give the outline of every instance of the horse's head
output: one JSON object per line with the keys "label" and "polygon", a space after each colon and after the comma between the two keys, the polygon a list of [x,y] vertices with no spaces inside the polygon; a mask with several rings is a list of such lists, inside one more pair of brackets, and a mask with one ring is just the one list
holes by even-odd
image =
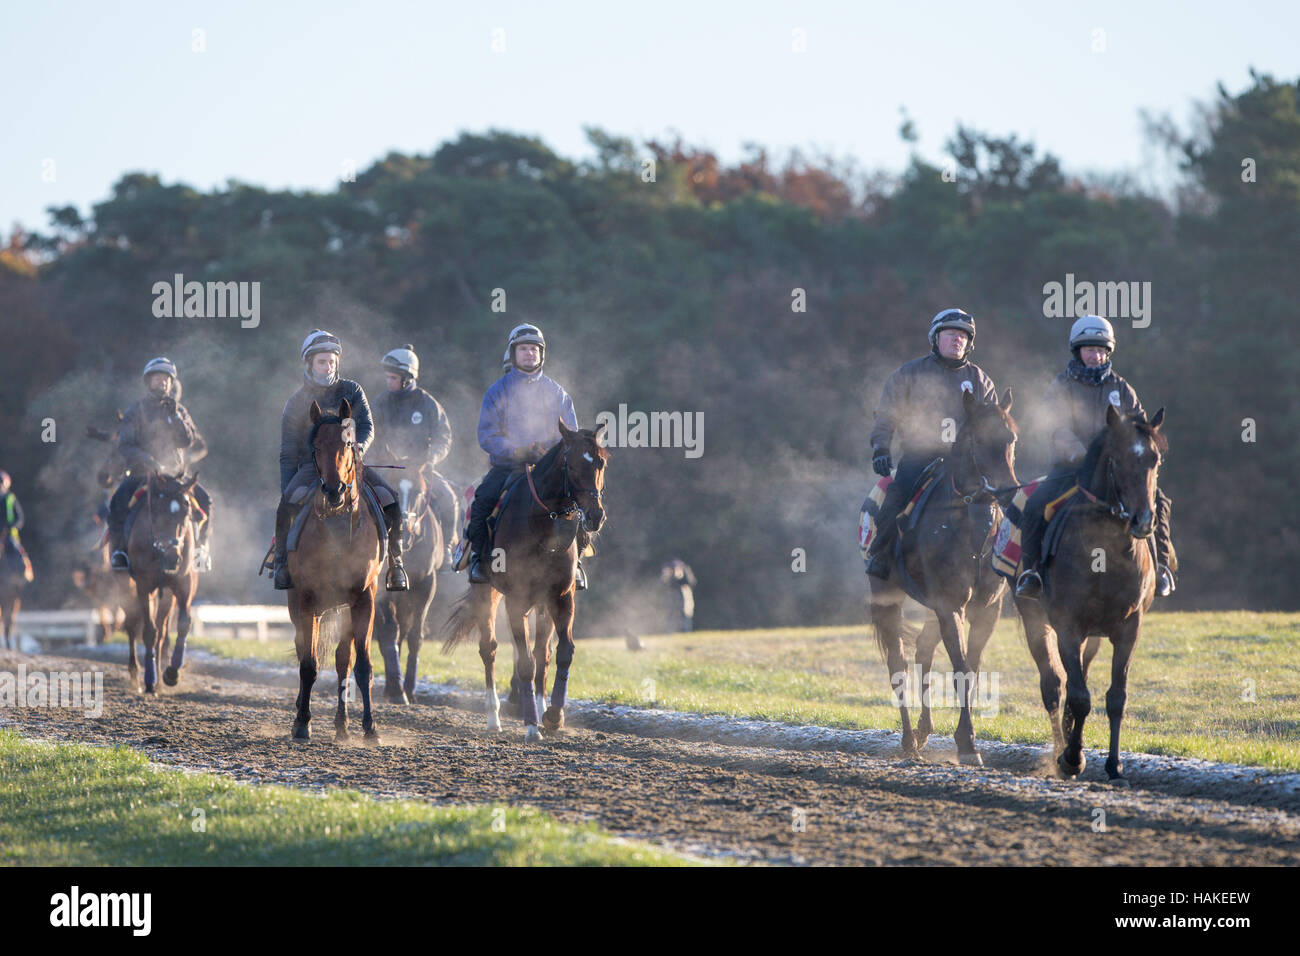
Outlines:
{"label": "horse's head", "polygon": [[186,537],[186,528],[193,514],[191,491],[197,482],[197,475],[187,479],[155,474],[149,481],[147,492],[150,497],[148,504],[150,522],[152,530],[152,551],[171,574],[181,569]]}
{"label": "horse's head", "polygon": [[336,509],[344,504],[346,491],[356,480],[357,457],[355,447],[355,425],[349,404],[345,399],[341,404],[338,415],[324,415],[317,402],[311,404],[310,414],[313,425],[310,439],[315,463],[327,505]]}
{"label": "horse's head", "polygon": [[1101,453],[1097,459],[1096,470],[1107,469],[1101,475],[1094,474],[1093,488],[1108,488],[1108,501],[1119,516],[1127,519],[1130,533],[1136,538],[1146,538],[1153,533],[1155,518],[1155,501],[1158,469],[1168,448],[1168,441],[1159,430],[1164,420],[1163,406],[1149,421],[1138,415],[1124,416],[1112,406],[1108,406],[1106,427],[1100,437]]}
{"label": "horse's head", "polygon": [[1007,388],[1000,402],[983,403],[970,391],[962,392],[966,419],[957,437],[955,452],[970,471],[961,478],[979,486],[979,491],[991,494],[1004,504],[1008,501],[1018,483],[1014,468],[1015,446],[1018,436],[1017,425],[1009,413],[1013,399],[1011,389]]}
{"label": "horse's head", "polygon": [[559,427],[563,448],[566,488],[566,492],[581,509],[587,529],[593,534],[599,531],[605,519],[602,500],[605,468],[611,454],[599,444],[601,436],[606,426],[601,424],[596,430],[583,429],[571,430],[560,420]]}

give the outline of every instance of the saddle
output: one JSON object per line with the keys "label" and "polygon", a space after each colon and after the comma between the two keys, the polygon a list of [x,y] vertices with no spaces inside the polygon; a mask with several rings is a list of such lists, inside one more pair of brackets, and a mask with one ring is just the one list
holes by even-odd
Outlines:
{"label": "saddle", "polygon": [[[144,503],[149,491],[149,485],[147,481],[134,492],[129,503],[124,523],[124,540],[129,542],[134,524],[138,516],[144,509]],[[194,511],[206,518],[207,514],[203,509],[195,496],[191,493],[187,495],[190,506]],[[107,538],[107,526],[103,535]],[[197,526],[192,518],[191,523]]]}
{"label": "saddle", "polygon": [[[894,475],[879,478],[873,486],[861,508],[859,524],[859,542],[861,554],[864,560],[869,560],[868,553],[870,545],[878,530],[879,513],[885,497],[895,480]],[[935,486],[934,478],[943,462],[941,457],[931,461],[921,473],[910,490],[908,503],[899,513],[897,520],[900,532],[911,530]]]}
{"label": "saddle", "polygon": [[[363,500],[370,509],[376,521],[380,546],[380,564],[387,560],[387,523],[380,505],[372,489],[364,482],[360,482]],[[307,495],[294,494],[290,502],[299,506],[286,539],[286,552],[295,551],[312,509],[302,506]],[[304,492],[311,489],[304,487]]]}

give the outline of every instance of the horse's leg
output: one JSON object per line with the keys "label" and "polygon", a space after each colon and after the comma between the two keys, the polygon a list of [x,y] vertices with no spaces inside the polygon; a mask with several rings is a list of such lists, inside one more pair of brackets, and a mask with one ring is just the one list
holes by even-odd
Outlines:
{"label": "horse's leg", "polygon": [[293,726],[293,739],[302,740],[310,739],[310,702],[311,694],[318,672],[317,648],[320,622],[313,611],[303,606],[301,600],[295,600],[297,590],[291,588],[289,602],[291,617],[295,626],[295,644],[299,660],[300,687],[296,702],[296,714]]}
{"label": "horse's leg", "polygon": [[931,710],[930,678],[934,653],[940,641],[940,635],[937,623],[927,617],[926,622],[916,640],[916,661],[920,669],[921,705],[921,714],[918,720],[914,735],[915,748],[918,752],[925,747],[929,736],[933,729]]}
{"label": "horse's leg", "polygon": [[1126,701],[1127,676],[1132,654],[1139,636],[1142,614],[1138,612],[1127,618],[1111,636],[1113,648],[1111,683],[1106,696],[1106,706],[1110,729],[1110,739],[1109,754],[1105,766],[1110,783],[1127,788],[1130,784],[1123,775],[1119,749],[1120,732]]}
{"label": "horse's leg", "polygon": [[164,583],[156,593],[157,601],[155,613],[156,629],[156,658],[159,664],[166,658],[170,644],[170,618],[175,596],[168,585]]}
{"label": "horse's leg", "polygon": [[913,756],[917,754],[906,696],[908,681],[908,667],[903,651],[901,628],[902,614],[902,591],[892,588],[885,590],[887,586],[881,585],[882,594],[874,594],[870,608],[872,621],[876,631],[878,644],[885,653],[890,682],[899,708],[902,728],[902,749],[905,756]]}
{"label": "horse's leg", "polygon": [[[496,606],[499,600],[498,592],[489,589],[489,594],[482,600],[487,609],[483,618],[479,619],[479,654],[484,665],[485,679],[485,708],[487,716],[487,730],[492,731],[501,731],[501,726],[499,713],[500,703],[495,683],[495,659],[498,646],[495,635]],[[485,587],[490,589],[490,585],[474,585],[470,587]]]}
{"label": "horse's leg", "polygon": [[507,619],[511,628],[515,653],[515,675],[520,689],[526,742],[536,741],[540,736],[535,698],[530,692],[534,676],[535,667],[533,658],[528,646],[526,617],[528,608],[517,598],[507,595],[506,602]]}
{"label": "horse's leg", "polygon": [[976,749],[971,715],[970,700],[973,689],[974,680],[967,661],[962,638],[962,616],[959,609],[936,610],[941,636],[953,668],[954,685],[959,700],[960,712],[955,738],[960,763],[979,766],[984,762]]}
{"label": "horse's leg", "polygon": [[385,667],[385,700],[397,703],[407,703],[401,692],[402,677],[399,652],[400,632],[398,605],[404,595],[398,593],[378,600],[375,607],[373,635],[378,644]]}
{"label": "horse's leg", "polygon": [[[973,676],[970,691],[976,703],[988,712],[982,716],[995,716],[997,712],[999,688],[996,683],[991,684],[989,679],[980,680],[982,655],[994,631],[1000,617],[1001,600],[1000,596],[988,604],[970,610],[968,617],[967,662]],[[981,685],[985,690],[981,695]]]}
{"label": "horse's leg", "polygon": [[436,586],[436,574],[430,572],[422,582],[417,583],[407,596],[410,603],[411,611],[409,626],[406,632],[407,660],[404,690],[408,700],[413,701],[418,673],[419,656],[423,641],[428,612]]}
{"label": "horse's leg", "polygon": [[1102,643],[1102,637],[1094,634],[1085,641],[1083,648],[1082,668],[1085,681],[1090,667],[1100,648]]}
{"label": "horse's leg", "polygon": [[[336,648],[336,670],[338,677],[338,696],[335,720],[336,741],[348,740],[349,736],[347,729],[347,711],[348,679],[352,670],[354,640],[349,636],[339,633]],[[337,610],[335,614],[342,614]]]}
{"label": "horse's leg", "polygon": [[378,744],[379,738],[373,715],[371,696],[373,671],[370,653],[370,642],[373,624],[375,595],[371,589],[365,588],[351,605],[352,644],[356,654],[355,675],[363,706],[362,723],[365,741]]}
{"label": "horse's leg", "polygon": [[1082,664],[1082,657],[1084,638],[1072,621],[1069,626],[1056,628],[1059,654],[1066,676],[1066,697],[1062,722],[1066,739],[1065,748],[1057,759],[1058,771],[1065,777],[1074,777],[1083,771],[1085,760],[1082,750],[1083,726],[1091,708],[1090,699]]}
{"label": "horse's leg", "polygon": [[124,609],[123,627],[127,634],[129,649],[128,666],[133,685],[138,685],[140,669],[137,656],[137,642],[142,636],[141,620],[139,611],[138,602],[130,601]]}
{"label": "horse's leg", "polygon": [[533,638],[534,678],[533,687],[537,711],[540,717],[546,710],[545,697],[546,679],[550,661],[550,639],[553,628],[552,619],[545,608],[539,606],[535,613]]}
{"label": "horse's leg", "polygon": [[0,627],[3,631],[4,646],[6,650],[13,649],[11,638],[11,625],[13,616],[13,612],[8,602],[0,598]]}
{"label": "horse's leg", "polygon": [[192,621],[191,614],[191,604],[197,576],[192,572],[184,576],[178,578],[175,587],[178,611],[176,642],[169,665],[163,673],[164,682],[170,686],[175,686],[178,681],[179,670],[183,667],[187,640]]}
{"label": "horse's leg", "polygon": [[1054,755],[1060,755],[1065,747],[1061,718],[1061,689],[1063,677],[1059,656],[1054,654],[1055,640],[1038,600],[1016,599],[1015,603],[1020,614],[1029,651],[1038,669],[1040,677],[1040,691],[1053,737]]}
{"label": "horse's leg", "polygon": [[155,662],[155,642],[157,638],[157,631],[153,618],[150,595],[143,585],[137,585],[137,613],[141,624],[144,649],[144,691],[147,695],[156,693],[155,686],[156,675]]}
{"label": "horse's leg", "polygon": [[[542,642],[545,655],[549,658],[549,641],[552,621],[558,640],[555,677],[551,695],[551,704],[543,716],[543,727],[549,733],[560,731],[564,724],[564,708],[567,696],[567,685],[575,648],[572,632],[574,613],[574,590],[569,590],[551,598],[547,615],[550,619],[546,627],[538,626],[539,638]],[[544,616],[539,614],[539,626]]]}

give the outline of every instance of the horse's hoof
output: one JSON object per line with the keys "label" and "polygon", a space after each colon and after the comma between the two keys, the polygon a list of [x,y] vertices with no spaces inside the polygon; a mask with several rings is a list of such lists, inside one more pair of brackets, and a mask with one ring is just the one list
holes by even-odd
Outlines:
{"label": "horse's hoof", "polygon": [[168,686],[176,686],[178,682],[178,672],[176,668],[172,666],[168,666],[163,673],[163,681]]}
{"label": "horse's hoof", "polygon": [[549,733],[555,733],[561,730],[564,726],[564,719],[563,710],[553,707],[549,707],[545,711],[542,717],[542,726],[545,731]]}
{"label": "horse's hoof", "polygon": [[363,739],[365,745],[370,746],[378,746],[380,743],[380,736],[375,728],[371,728],[365,732]]}
{"label": "horse's hoof", "polygon": [[977,751],[972,753],[967,753],[959,754],[959,762],[961,765],[974,766],[983,766],[984,764],[982,757]]}
{"label": "horse's hoof", "polygon": [[146,685],[144,689],[144,694],[152,696],[156,696],[156,689],[154,685]]}
{"label": "horse's hoof", "polygon": [[494,713],[489,713],[487,719],[487,731],[498,732],[503,728],[498,714]]}
{"label": "horse's hoof", "polygon": [[1122,789],[1131,789],[1131,782],[1124,776],[1118,774],[1111,777],[1108,781],[1109,785]]}
{"label": "horse's hoof", "polygon": [[310,739],[311,735],[309,724],[295,722],[293,732],[292,739],[295,740],[305,741]]}
{"label": "horse's hoof", "polygon": [[928,740],[928,735],[924,736],[917,736],[914,740],[914,749],[918,754],[926,747]]}
{"label": "horse's hoof", "polygon": [[391,703],[403,706],[411,703],[404,693],[395,694],[386,692],[385,695],[385,701]]}
{"label": "horse's hoof", "polygon": [[350,740],[350,736],[347,730],[341,728],[336,730],[335,743],[346,742]]}
{"label": "horse's hoof", "polygon": [[525,743],[534,743],[540,741],[541,737],[540,731],[538,729],[536,725],[527,725],[525,731]]}
{"label": "horse's hoof", "polygon": [[1070,779],[1077,776],[1082,772],[1084,764],[1083,758],[1076,764],[1069,761],[1064,753],[1057,757],[1057,766],[1059,775],[1064,779]]}

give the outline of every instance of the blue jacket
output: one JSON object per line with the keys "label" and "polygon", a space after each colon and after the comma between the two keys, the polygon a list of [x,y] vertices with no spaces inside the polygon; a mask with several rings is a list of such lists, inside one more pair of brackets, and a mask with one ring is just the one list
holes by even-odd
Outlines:
{"label": "blue jacket", "polygon": [[568,427],[577,429],[576,416],[571,399],[564,389],[540,371],[529,374],[513,368],[491,385],[484,396],[477,431],[478,443],[488,453],[492,467],[520,467],[526,461],[533,461],[538,456],[516,457],[516,450],[526,449],[536,442],[548,448],[560,440],[557,420],[563,420]]}

